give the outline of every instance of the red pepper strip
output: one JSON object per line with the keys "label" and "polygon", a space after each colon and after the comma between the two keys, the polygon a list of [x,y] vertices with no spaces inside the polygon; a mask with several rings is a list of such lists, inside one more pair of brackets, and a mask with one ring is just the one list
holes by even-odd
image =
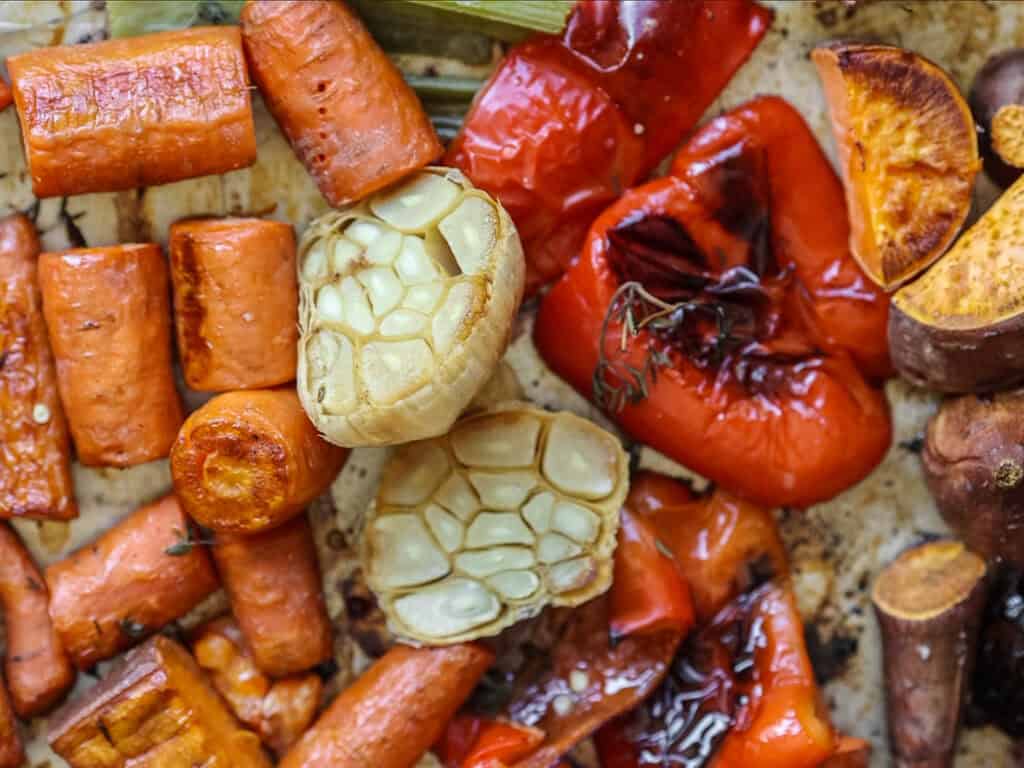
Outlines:
{"label": "red pepper strip", "polygon": [[612,0],[584,0],[577,5],[563,36],[538,36],[512,49],[479,95],[444,161],[463,170],[475,183],[497,197],[509,211],[518,228],[527,256],[527,295],[559,276],[578,252],[590,223],[622,190],[648,174],[683,138],[764,36],[772,13],[750,0],[645,0],[623,3]]}
{"label": "red pepper strip", "polygon": [[0,76],[0,111],[2,111],[8,107],[13,101],[13,93],[7,82]]}
{"label": "red pepper strip", "polygon": [[463,761],[470,753],[486,721],[485,718],[468,714],[460,714],[451,719],[438,742],[433,746],[432,751],[446,768],[460,768]]}
{"label": "red pepper strip", "polygon": [[670,629],[685,636],[694,625],[694,606],[688,587],[677,566],[672,559],[659,550],[656,534],[650,521],[629,511],[628,507],[622,510],[614,566],[614,578],[610,594],[611,610],[610,629],[616,639],[630,635],[655,633]]}
{"label": "red pepper strip", "polygon": [[709,196],[708,207],[720,207],[721,201],[714,200],[723,190],[716,176],[723,166],[722,159],[742,154],[763,153],[768,187],[772,250],[781,267],[792,266],[801,284],[810,292],[810,307],[824,336],[822,346],[827,350],[845,349],[866,374],[880,379],[893,374],[888,352],[887,333],[889,302],[885,293],[864,275],[849,251],[850,229],[842,183],[804,120],[792,106],[779,97],[759,97],[707,124],[677,153],[670,173],[691,182],[701,194]]}
{"label": "red pepper strip", "polygon": [[508,722],[491,721],[484,724],[470,752],[461,764],[461,768],[485,768],[494,763],[502,765],[512,765],[517,761],[530,755],[544,740],[544,732],[537,729]]}
{"label": "red pepper strip", "polygon": [[[697,360],[685,348],[643,330],[630,340],[620,363],[640,370],[656,352],[669,360],[638,402],[628,403],[614,417],[632,435],[736,494],[766,506],[806,506],[830,498],[864,477],[881,461],[889,445],[891,427],[884,395],[868,384],[851,359],[840,352],[823,356],[813,349],[820,335],[801,298],[805,290],[797,280],[771,276],[764,284],[771,313],[770,334],[755,345],[768,354],[760,359],[731,352],[718,366]],[[716,263],[722,270],[750,263],[756,254],[747,241],[729,231],[718,218],[738,212],[709,210],[700,191],[682,179],[666,177],[629,191],[594,222],[581,258],[543,299],[535,326],[535,343],[549,366],[585,395],[592,396],[593,375],[598,364],[602,323],[622,278],[612,260],[610,235],[630,226],[652,220],[677,222],[707,263]],[[772,357],[794,347],[804,356],[797,364],[778,365]],[[613,328],[603,349],[617,348],[621,329]],[[637,270],[651,269],[652,262],[635,257]],[[720,279],[722,273],[707,267],[702,277]],[[821,216],[845,215],[843,211],[818,210]],[[745,365],[747,380],[739,379]]]}

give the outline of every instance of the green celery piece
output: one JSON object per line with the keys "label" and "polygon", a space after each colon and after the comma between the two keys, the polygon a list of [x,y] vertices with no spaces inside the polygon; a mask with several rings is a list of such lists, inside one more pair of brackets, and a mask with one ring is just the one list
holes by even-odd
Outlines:
{"label": "green celery piece", "polygon": [[481,31],[490,36],[509,42],[516,42],[524,37],[524,31],[555,33],[562,31],[576,0],[406,0],[406,2],[451,14],[459,14],[479,20]]}
{"label": "green celery piece", "polygon": [[423,101],[433,103],[468,102],[472,100],[479,89],[484,85],[484,81],[471,78],[439,76],[427,76],[404,74],[405,79],[417,93]]}
{"label": "green celery piece", "polygon": [[127,37],[192,26],[214,24],[237,24],[245,0],[106,0],[109,30],[111,37]]}

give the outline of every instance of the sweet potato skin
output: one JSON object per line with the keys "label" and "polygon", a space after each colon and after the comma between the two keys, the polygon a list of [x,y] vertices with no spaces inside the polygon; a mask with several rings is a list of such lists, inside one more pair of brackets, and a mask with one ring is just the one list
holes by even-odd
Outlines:
{"label": "sweet potato skin", "polygon": [[44,314],[56,363],[58,385],[80,463],[92,466],[126,467],[167,456],[184,418],[171,367],[169,289],[166,263],[157,244],[134,244],[42,254],[39,262]]}
{"label": "sweet potato skin", "polygon": [[24,764],[25,758],[23,747],[9,698],[2,679],[0,679],[0,768],[19,768]]}
{"label": "sweet potato skin", "polygon": [[323,441],[307,417],[294,389],[234,391],[215,397],[188,417],[171,451],[171,471],[175,489],[185,509],[199,524],[219,532],[254,533],[281,525],[294,517],[332,482],[348,456],[348,451]]}
{"label": "sweet potato skin", "polygon": [[186,650],[170,638],[158,636],[124,656],[97,685],[59,710],[49,722],[48,741],[55,752],[65,758],[72,768],[120,768],[126,764],[138,768],[173,768],[199,765],[220,768],[271,768],[255,734],[241,728]]}
{"label": "sweet potato skin", "polygon": [[252,76],[264,96],[267,106],[329,203],[336,207],[356,201],[440,157],[443,149],[418,99],[360,21],[343,3],[326,0],[307,0],[297,3],[286,0],[249,0],[241,15],[244,47]]}
{"label": "sweet potato skin", "polygon": [[49,613],[49,596],[43,576],[15,532],[7,524],[0,524],[0,598],[7,635],[4,669],[13,706],[19,717],[26,719],[45,713],[63,696],[74,682],[76,673],[52,624]]}
{"label": "sweet potato skin", "polygon": [[218,580],[208,553],[200,545],[184,546],[185,541],[193,539],[189,522],[176,498],[170,495],[137,510],[95,541],[46,569],[46,581],[51,593],[50,613],[59,636],[75,664],[81,669],[88,669],[97,662],[111,657],[185,613],[218,588]]}
{"label": "sweet potato skin", "polygon": [[410,768],[439,739],[446,726],[493,660],[492,654],[474,643],[436,648],[413,648],[398,644],[338,696],[317,722],[285,756],[279,768]]}
{"label": "sweet potato skin", "polygon": [[302,672],[331,657],[333,644],[332,631],[326,609],[313,534],[306,516],[301,514],[281,526],[252,535],[218,533],[212,553],[236,618],[258,667],[272,677],[282,677]]}
{"label": "sweet potato skin", "polygon": [[216,392],[276,386],[294,380],[297,366],[298,323],[298,295],[294,231],[287,223],[254,219],[198,219],[179,222],[171,226],[169,244],[178,348],[186,382],[191,389]]}
{"label": "sweet potato skin", "polygon": [[40,246],[34,226],[24,215],[16,214],[0,220],[0,382],[0,518],[24,517],[47,520],[66,520],[78,516],[70,471],[70,443],[64,413],[59,399],[54,365],[42,312],[42,302],[37,279],[37,262]]}
{"label": "sweet potato skin", "polygon": [[256,160],[255,130],[239,30],[233,27],[201,27],[96,43],[37,49],[7,59],[35,196],[40,198],[131,189],[228,171],[250,165]]}

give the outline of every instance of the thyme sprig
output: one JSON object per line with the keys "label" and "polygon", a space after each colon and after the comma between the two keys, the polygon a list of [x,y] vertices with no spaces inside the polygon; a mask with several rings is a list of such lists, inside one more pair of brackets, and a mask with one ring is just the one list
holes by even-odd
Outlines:
{"label": "thyme sprig", "polygon": [[175,533],[180,538],[176,542],[164,550],[165,554],[169,556],[184,556],[190,553],[194,546],[210,546],[215,542],[211,539],[205,539],[201,537],[194,537],[193,531],[189,529],[182,531],[175,529]]}

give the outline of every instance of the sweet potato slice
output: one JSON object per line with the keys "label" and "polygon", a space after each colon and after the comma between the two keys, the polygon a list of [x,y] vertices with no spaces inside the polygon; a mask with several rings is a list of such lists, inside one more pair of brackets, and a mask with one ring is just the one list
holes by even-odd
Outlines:
{"label": "sweet potato slice", "polygon": [[998,109],[993,118],[991,128],[991,137],[993,149],[1005,163],[1016,168],[1024,167],[1024,105],[1018,104],[1008,104]]}
{"label": "sweet potato slice", "polygon": [[973,181],[980,168],[976,131],[968,105],[949,76],[929,60],[909,51],[889,46],[836,42],[816,48],[812,56],[822,80],[831,113],[851,218],[851,250],[865,272],[884,289],[894,289],[929,266],[949,247],[969,212]]}
{"label": "sweet potato slice", "polygon": [[1002,389],[1024,380],[1024,357],[1020,352],[1024,339],[1024,301],[1022,297],[1024,273],[1024,180],[1018,180],[958,241],[948,254],[920,279],[894,293],[889,322],[889,341],[892,360],[902,376],[917,385],[949,393]]}

